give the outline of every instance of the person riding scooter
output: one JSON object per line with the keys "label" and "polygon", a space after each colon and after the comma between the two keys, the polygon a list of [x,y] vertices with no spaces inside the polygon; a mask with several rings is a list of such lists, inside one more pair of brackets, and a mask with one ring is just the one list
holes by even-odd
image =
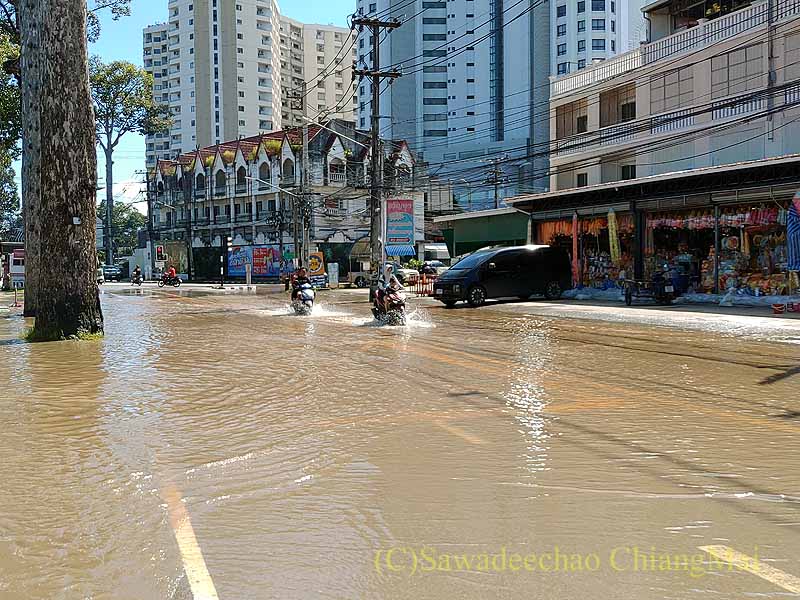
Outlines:
{"label": "person riding scooter", "polygon": [[138,264],[134,269],[131,275],[131,279],[132,283],[138,283],[142,281],[142,273],[141,269]]}
{"label": "person riding scooter", "polygon": [[291,300],[294,301],[297,297],[300,287],[304,284],[310,284],[311,282],[306,270],[302,265],[295,273],[292,278],[292,285]]}
{"label": "person riding scooter", "polygon": [[385,313],[389,311],[389,305],[388,296],[391,291],[398,291],[404,288],[394,273],[394,267],[390,264],[386,264],[383,275],[379,280],[377,292],[378,297],[378,301],[383,308],[383,312]]}

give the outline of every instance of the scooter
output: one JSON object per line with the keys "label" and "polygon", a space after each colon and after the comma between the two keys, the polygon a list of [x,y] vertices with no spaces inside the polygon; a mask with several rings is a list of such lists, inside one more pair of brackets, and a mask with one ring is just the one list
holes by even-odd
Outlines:
{"label": "scooter", "polygon": [[406,295],[403,289],[386,289],[375,294],[373,301],[372,313],[375,319],[384,324],[395,326],[402,326],[406,325]]}
{"label": "scooter", "polygon": [[311,314],[314,305],[315,297],[315,292],[312,285],[308,283],[302,283],[295,291],[295,296],[291,305],[296,314],[305,316]]}
{"label": "scooter", "polygon": [[143,279],[140,277],[136,277],[131,279],[131,286],[135,285],[140,287],[143,283]]}
{"label": "scooter", "polygon": [[675,290],[673,282],[671,278],[671,271],[668,265],[664,265],[663,270],[655,272],[652,280],[653,292],[653,296],[657,303],[663,305],[670,305],[675,298]]}
{"label": "scooter", "polygon": [[171,277],[165,273],[159,280],[158,287],[164,287],[165,285],[169,286],[180,287],[182,282],[179,276]]}

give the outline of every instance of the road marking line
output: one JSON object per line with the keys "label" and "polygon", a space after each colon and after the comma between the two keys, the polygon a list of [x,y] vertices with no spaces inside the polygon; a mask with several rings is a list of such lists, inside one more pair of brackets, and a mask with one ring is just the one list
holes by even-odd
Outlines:
{"label": "road marking line", "polygon": [[481,445],[485,443],[483,439],[471,434],[456,426],[439,421],[433,421],[437,426],[454,435],[463,439],[472,444]]}
{"label": "road marking line", "polygon": [[700,549],[715,557],[731,564],[739,569],[753,574],[793,593],[800,593],[800,578],[782,571],[754,558],[739,552],[727,546],[721,545],[699,546]]}
{"label": "road marking line", "polygon": [[167,504],[170,523],[178,545],[184,567],[194,600],[219,600],[218,596],[195,535],[189,516],[178,492],[174,487],[170,486],[165,490],[163,497]]}

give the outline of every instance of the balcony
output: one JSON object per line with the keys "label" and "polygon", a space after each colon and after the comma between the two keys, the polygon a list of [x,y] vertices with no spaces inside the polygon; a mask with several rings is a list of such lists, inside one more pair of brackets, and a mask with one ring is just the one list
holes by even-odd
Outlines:
{"label": "balcony", "polygon": [[241,213],[235,216],[235,222],[239,223],[243,223],[252,222],[252,213],[250,213],[244,212],[246,213]]}
{"label": "balcony", "polygon": [[[567,75],[551,78],[551,98],[572,93],[592,84],[616,77],[645,65],[686,53],[696,51],[712,44],[767,25],[769,16],[769,0],[767,0],[711,20],[703,20],[696,26],[673,34],[628,52]],[[800,15],[800,0],[776,0],[774,20],[775,23]]]}
{"label": "balcony", "polygon": [[324,212],[325,216],[341,218],[347,215],[347,211],[345,208],[333,207],[325,207]]}
{"label": "balcony", "polygon": [[248,190],[247,187],[247,183],[237,183],[235,186],[235,194],[239,195],[240,194],[246,194]]}
{"label": "balcony", "polygon": [[217,197],[222,197],[226,196],[228,190],[224,187],[219,187],[214,189],[214,196]]}
{"label": "balcony", "polygon": [[214,223],[217,224],[226,224],[230,223],[230,217],[227,215],[215,215],[214,219]]}
{"label": "balcony", "polygon": [[695,121],[694,113],[693,109],[685,109],[650,117],[650,134],[661,134],[686,128],[694,125]]}
{"label": "balcony", "polygon": [[197,199],[204,199],[206,194],[205,193],[205,188],[194,189],[194,198]]}
{"label": "balcony", "polygon": [[346,173],[342,172],[330,172],[328,177],[330,185],[337,184],[345,184],[347,179]]}

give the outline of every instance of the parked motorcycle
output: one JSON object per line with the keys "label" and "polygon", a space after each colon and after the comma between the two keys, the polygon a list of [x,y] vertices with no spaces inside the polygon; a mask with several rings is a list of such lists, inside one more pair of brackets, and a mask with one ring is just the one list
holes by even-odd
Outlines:
{"label": "parked motorcycle", "polygon": [[406,295],[403,289],[390,289],[380,290],[375,295],[373,302],[372,312],[375,319],[384,324],[396,326],[402,326],[406,325]]}
{"label": "parked motorcycle", "polygon": [[672,273],[669,265],[664,264],[663,270],[654,272],[652,280],[653,292],[653,296],[657,303],[663,305],[670,305],[675,298],[675,290],[672,278]]}
{"label": "parked motorcycle", "polygon": [[296,314],[301,315],[310,315],[313,309],[315,298],[315,292],[312,285],[308,283],[304,283],[295,289],[294,298],[291,305]]}
{"label": "parked motorcycle", "polygon": [[179,276],[171,277],[166,273],[161,276],[158,282],[158,287],[171,286],[176,287],[180,287],[182,282]]}

